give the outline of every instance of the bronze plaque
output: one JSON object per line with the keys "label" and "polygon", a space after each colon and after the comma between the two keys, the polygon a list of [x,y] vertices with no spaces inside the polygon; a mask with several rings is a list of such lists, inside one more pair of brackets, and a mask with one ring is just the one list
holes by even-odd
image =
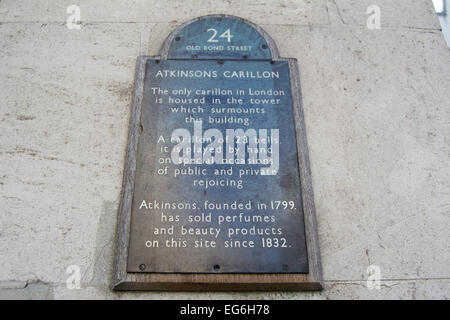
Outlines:
{"label": "bronze plaque", "polygon": [[[167,282],[166,289],[195,288],[196,283],[218,282],[209,278],[191,278],[192,284],[177,285],[176,274],[207,275],[262,275],[293,274],[292,281],[313,289],[321,288],[314,214],[305,136],[299,132],[304,130],[297,70],[295,60],[279,58],[274,42],[261,29],[241,19],[222,15],[199,18],[182,26],[169,36],[159,57],[140,57],[138,61],[123,194],[120,210],[118,252],[116,256],[116,274],[117,288],[157,289],[159,284]],[[164,280],[164,274],[173,275],[172,280]]]}
{"label": "bronze plaque", "polygon": [[[288,62],[222,60],[220,64],[213,60],[160,60],[148,59],[146,66],[141,118],[142,131],[139,137],[131,225],[128,272],[160,272],[203,273],[214,272],[237,273],[279,273],[308,272],[308,268],[298,165],[298,160]],[[182,163],[174,163],[180,158]]]}

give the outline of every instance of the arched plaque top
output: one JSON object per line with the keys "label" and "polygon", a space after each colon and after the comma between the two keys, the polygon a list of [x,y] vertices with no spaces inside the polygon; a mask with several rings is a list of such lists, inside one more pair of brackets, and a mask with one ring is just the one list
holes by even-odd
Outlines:
{"label": "arched plaque top", "polygon": [[161,58],[166,59],[221,59],[244,60],[274,60],[279,57],[278,50],[274,42],[266,32],[256,25],[243,19],[227,15],[211,15],[194,19],[183,24],[173,31],[166,40],[161,51]]}

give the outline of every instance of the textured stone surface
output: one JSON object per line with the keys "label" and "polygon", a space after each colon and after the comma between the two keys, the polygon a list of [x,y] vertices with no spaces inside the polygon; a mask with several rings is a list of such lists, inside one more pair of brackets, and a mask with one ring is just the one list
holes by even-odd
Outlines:
{"label": "textured stone surface", "polygon": [[[225,1],[221,4],[211,1],[175,1],[172,6],[166,1],[149,1],[79,2],[83,24],[81,30],[68,30],[65,25],[66,3],[59,1],[0,1],[0,124],[0,212],[0,298],[83,298],[138,299],[157,298],[266,298],[271,299],[382,298],[450,298],[450,234],[450,165],[450,57],[429,1],[380,1],[382,29],[369,31],[365,26],[368,1],[261,1],[255,2]],[[260,24],[277,42],[281,56],[298,58],[301,77],[326,289],[321,293],[117,293],[110,290],[115,225],[122,178],[129,112],[136,57],[143,54],[156,55],[165,38],[176,25],[190,18],[209,13],[235,14]],[[80,265],[82,276],[82,290],[70,290],[65,287],[68,265]],[[366,286],[368,265],[381,266],[382,290],[369,290]]]}
{"label": "textured stone surface", "polygon": [[[328,18],[326,8],[326,0],[279,0],[241,1],[237,0],[217,1],[211,0],[191,1],[175,0],[170,1],[162,0],[122,0],[118,1],[102,0],[97,1],[81,0],[76,3],[81,9],[81,20],[86,23],[105,22],[159,23],[174,22],[181,23],[196,17],[209,14],[225,13],[233,15],[241,15],[244,11],[247,19],[257,23],[308,25],[313,24],[328,24]],[[3,9],[0,15],[2,21],[20,22],[25,21],[54,22],[66,22],[66,9],[69,4],[56,0],[24,1],[4,0]],[[271,17],[269,23],[267,16]]]}
{"label": "textured stone surface", "polygon": [[414,0],[410,1],[372,0],[333,0],[332,2],[336,5],[342,22],[347,25],[357,25],[366,26],[367,19],[368,15],[363,15],[366,13],[369,6],[375,5],[379,7],[381,11],[381,23],[383,28],[395,28],[402,27],[414,29],[439,29],[439,22],[436,18],[436,14],[430,1]]}

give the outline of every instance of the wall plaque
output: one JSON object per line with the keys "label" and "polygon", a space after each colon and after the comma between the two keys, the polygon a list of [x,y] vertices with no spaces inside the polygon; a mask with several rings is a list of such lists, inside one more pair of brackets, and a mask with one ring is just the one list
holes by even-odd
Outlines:
{"label": "wall plaque", "polygon": [[224,15],[214,15],[195,19],[184,24],[171,33],[164,44],[159,57],[143,56],[138,58],[121,204],[119,209],[114,288],[119,290],[321,290],[322,283],[314,207],[298,71],[295,59],[280,58],[274,42],[260,27],[242,19]]}

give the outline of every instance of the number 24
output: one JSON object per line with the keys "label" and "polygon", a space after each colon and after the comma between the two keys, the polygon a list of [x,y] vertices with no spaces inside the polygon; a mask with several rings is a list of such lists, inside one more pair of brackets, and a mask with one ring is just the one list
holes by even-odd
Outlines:
{"label": "number 24", "polygon": [[[206,41],[209,42],[219,42],[219,40],[215,38],[217,34],[218,33],[216,29],[211,28],[206,31],[208,32],[212,31],[213,33],[213,35]],[[230,32],[230,29],[227,29],[226,31],[219,36],[219,38],[227,38],[227,42],[231,42],[231,38],[233,37]]]}

